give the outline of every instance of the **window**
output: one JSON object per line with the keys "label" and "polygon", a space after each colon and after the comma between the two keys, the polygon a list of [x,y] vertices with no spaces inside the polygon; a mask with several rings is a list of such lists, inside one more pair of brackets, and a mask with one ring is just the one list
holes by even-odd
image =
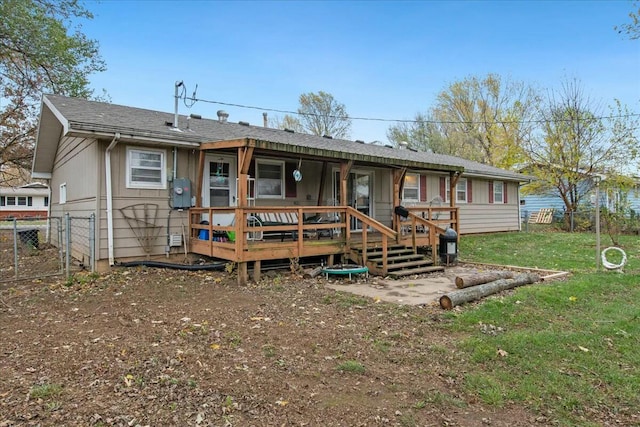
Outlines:
{"label": "window", "polygon": [[16,204],[16,197],[14,196],[7,196],[6,199],[6,205],[9,206],[15,206]]}
{"label": "window", "polygon": [[127,188],[166,189],[165,152],[160,150],[127,148]]}
{"label": "window", "polygon": [[500,204],[505,202],[504,197],[504,183],[501,181],[493,181],[493,199],[492,203],[496,203]]}
{"label": "window", "polygon": [[271,198],[280,199],[284,198],[284,162],[278,161],[256,160],[256,189],[258,198]]}
{"label": "window", "polygon": [[49,198],[50,197],[46,196],[44,198],[44,205],[45,207],[49,206]]}
{"label": "window", "polygon": [[27,204],[27,197],[23,196],[19,196],[18,199],[18,206],[26,206]]}
{"label": "window", "polygon": [[404,181],[403,191],[402,198],[403,201],[419,201],[420,193],[420,175],[416,174],[406,174]]}
{"label": "window", "polygon": [[[472,201],[468,197],[468,183],[466,178],[460,178],[457,183],[456,188],[456,203],[466,203]],[[450,182],[449,177],[446,177],[445,182],[445,201],[449,202],[450,198],[449,197],[449,192],[448,190],[450,186]]]}
{"label": "window", "polygon": [[0,206],[6,206],[6,197],[4,196],[0,196]]}
{"label": "window", "polygon": [[61,204],[65,204],[67,200],[67,184],[65,183],[59,185],[59,203]]}

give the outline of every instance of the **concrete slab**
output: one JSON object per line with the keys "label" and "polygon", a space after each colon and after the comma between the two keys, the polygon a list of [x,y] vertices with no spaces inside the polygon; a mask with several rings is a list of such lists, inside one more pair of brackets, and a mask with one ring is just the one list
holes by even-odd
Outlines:
{"label": "concrete slab", "polygon": [[366,281],[362,278],[352,279],[330,277],[325,286],[329,288],[392,303],[411,305],[429,305],[439,301],[440,297],[446,293],[457,289],[455,285],[455,277],[459,275],[467,275],[480,272],[487,272],[486,269],[456,266],[446,268],[444,272],[434,273],[401,279],[392,280],[379,278],[370,276]]}

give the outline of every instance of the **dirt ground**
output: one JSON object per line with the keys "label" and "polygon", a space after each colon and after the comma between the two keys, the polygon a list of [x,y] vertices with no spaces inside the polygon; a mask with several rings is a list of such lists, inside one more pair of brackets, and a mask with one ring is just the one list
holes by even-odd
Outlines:
{"label": "dirt ground", "polygon": [[464,392],[462,363],[453,345],[456,337],[440,328],[446,319],[436,304],[404,305],[344,292],[338,289],[348,278],[305,279],[288,271],[266,272],[261,282],[239,287],[234,276],[224,271],[196,272],[138,267],[117,270],[101,276],[77,275],[74,281],[54,278],[0,284],[0,426],[463,426],[521,426],[554,424],[552,418],[516,405],[499,408],[486,407]]}

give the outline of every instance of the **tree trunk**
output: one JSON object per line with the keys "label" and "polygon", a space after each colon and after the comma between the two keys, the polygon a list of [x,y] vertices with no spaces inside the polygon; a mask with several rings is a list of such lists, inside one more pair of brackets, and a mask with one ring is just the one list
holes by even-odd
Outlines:
{"label": "tree trunk", "polygon": [[440,304],[443,309],[451,309],[455,306],[471,301],[509,289],[519,286],[533,283],[539,280],[539,275],[530,273],[524,273],[516,276],[512,279],[501,279],[491,282],[452,292],[448,294],[444,295],[440,298]]}
{"label": "tree trunk", "polygon": [[457,276],[455,280],[456,287],[459,289],[465,288],[498,280],[499,279],[509,279],[514,277],[514,273],[510,271],[500,271],[498,272],[493,272],[478,274],[471,276]]}

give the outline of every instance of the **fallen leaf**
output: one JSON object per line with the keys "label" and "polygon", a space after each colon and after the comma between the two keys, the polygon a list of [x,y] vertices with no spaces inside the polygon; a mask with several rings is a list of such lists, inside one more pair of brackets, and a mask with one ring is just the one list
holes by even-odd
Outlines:
{"label": "fallen leaf", "polygon": [[498,355],[502,357],[504,357],[508,356],[508,352],[505,351],[501,349],[498,349],[497,352]]}
{"label": "fallen leaf", "polygon": [[210,345],[210,348],[214,350],[216,350],[220,349],[220,345],[214,343]]}
{"label": "fallen leaf", "polygon": [[286,406],[289,402],[285,400],[279,400],[274,403],[278,404],[280,406]]}
{"label": "fallen leaf", "polygon": [[569,299],[572,303],[573,302],[577,301],[577,297],[573,296],[570,296]]}
{"label": "fallen leaf", "polygon": [[591,351],[587,348],[580,346],[577,347],[584,352],[588,352]]}

